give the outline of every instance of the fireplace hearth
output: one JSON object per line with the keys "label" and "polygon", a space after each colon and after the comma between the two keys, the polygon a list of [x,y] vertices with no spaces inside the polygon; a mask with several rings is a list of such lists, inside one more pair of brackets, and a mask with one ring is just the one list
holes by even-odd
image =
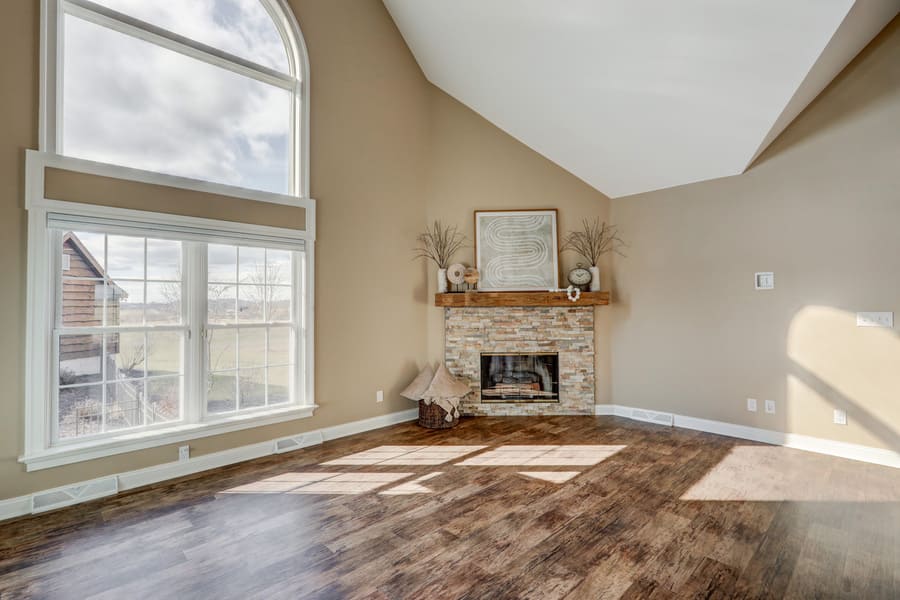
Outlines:
{"label": "fireplace hearth", "polygon": [[559,353],[481,353],[481,402],[559,402]]}

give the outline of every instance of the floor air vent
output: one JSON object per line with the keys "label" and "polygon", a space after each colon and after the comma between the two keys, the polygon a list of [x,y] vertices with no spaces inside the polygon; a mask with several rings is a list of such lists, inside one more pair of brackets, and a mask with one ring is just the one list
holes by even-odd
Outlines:
{"label": "floor air vent", "polygon": [[313,432],[279,439],[274,442],[273,453],[278,454],[288,452],[310,446],[320,444],[324,441],[321,432]]}
{"label": "floor air vent", "polygon": [[673,414],[640,409],[632,409],[631,418],[637,420],[661,425],[672,426],[674,423],[674,419]]}
{"label": "floor air vent", "polygon": [[118,490],[118,479],[114,476],[74,485],[58,488],[37,493],[32,496],[32,512],[37,513],[59,508],[94,499],[116,494]]}

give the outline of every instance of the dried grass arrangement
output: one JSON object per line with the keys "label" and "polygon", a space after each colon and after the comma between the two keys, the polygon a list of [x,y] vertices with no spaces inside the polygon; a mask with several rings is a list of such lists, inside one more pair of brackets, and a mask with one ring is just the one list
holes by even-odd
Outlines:
{"label": "dried grass arrangement", "polygon": [[585,218],[582,222],[582,230],[569,232],[564,238],[560,251],[574,251],[588,261],[591,266],[596,266],[601,256],[606,253],[612,252],[624,257],[623,248],[628,246],[620,236],[617,227],[600,221],[598,217],[591,220]]}
{"label": "dried grass arrangement", "polygon": [[439,220],[435,220],[432,225],[426,227],[426,231],[417,237],[418,246],[414,250],[416,259],[424,259],[433,261],[439,269],[447,269],[455,253],[465,247],[466,239],[456,226],[444,226]]}

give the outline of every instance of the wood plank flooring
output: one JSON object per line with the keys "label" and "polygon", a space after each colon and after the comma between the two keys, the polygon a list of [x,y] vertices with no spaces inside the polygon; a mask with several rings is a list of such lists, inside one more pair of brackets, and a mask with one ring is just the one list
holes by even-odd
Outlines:
{"label": "wood plank flooring", "polygon": [[0,598],[266,598],[363,598],[372,600],[466,598],[610,599],[685,598],[900,598],[900,470],[733,439],[607,417],[465,418],[454,430],[428,431],[407,423],[275,457],[269,457],[46,514],[0,523]]}

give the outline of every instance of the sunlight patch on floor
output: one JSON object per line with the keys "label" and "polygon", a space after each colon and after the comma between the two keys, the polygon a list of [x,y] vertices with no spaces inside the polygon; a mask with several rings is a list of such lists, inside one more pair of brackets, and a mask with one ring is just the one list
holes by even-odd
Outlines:
{"label": "sunlight patch on floor", "polygon": [[736,446],[682,496],[681,500],[722,501],[812,501],[835,502],[900,502],[900,470],[863,464],[852,478],[834,475],[834,457],[778,446]]}
{"label": "sunlight patch on floor", "polygon": [[487,447],[483,445],[471,446],[381,446],[333,460],[321,463],[327,465],[377,465],[381,466],[398,465],[435,465],[442,464]]}
{"label": "sunlight patch on floor", "polygon": [[427,493],[432,493],[432,490],[421,483],[443,474],[439,471],[424,475],[410,481],[402,483],[396,486],[380,492],[379,495],[407,495]]}
{"label": "sunlight patch on floor", "polygon": [[414,473],[373,473],[359,472],[353,473],[315,472],[296,472],[282,474],[255,482],[231,488],[222,492],[228,494],[277,494],[281,493],[296,494],[360,494],[373,491],[379,488],[414,475]]}
{"label": "sunlight patch on floor", "polygon": [[621,445],[541,445],[521,446],[509,445],[500,447],[467,459],[458,464],[466,466],[594,466],[627,446]]}
{"label": "sunlight patch on floor", "polygon": [[544,471],[540,472],[536,471],[521,471],[517,474],[531,478],[553,483],[560,484],[565,483],[581,473],[577,471]]}

